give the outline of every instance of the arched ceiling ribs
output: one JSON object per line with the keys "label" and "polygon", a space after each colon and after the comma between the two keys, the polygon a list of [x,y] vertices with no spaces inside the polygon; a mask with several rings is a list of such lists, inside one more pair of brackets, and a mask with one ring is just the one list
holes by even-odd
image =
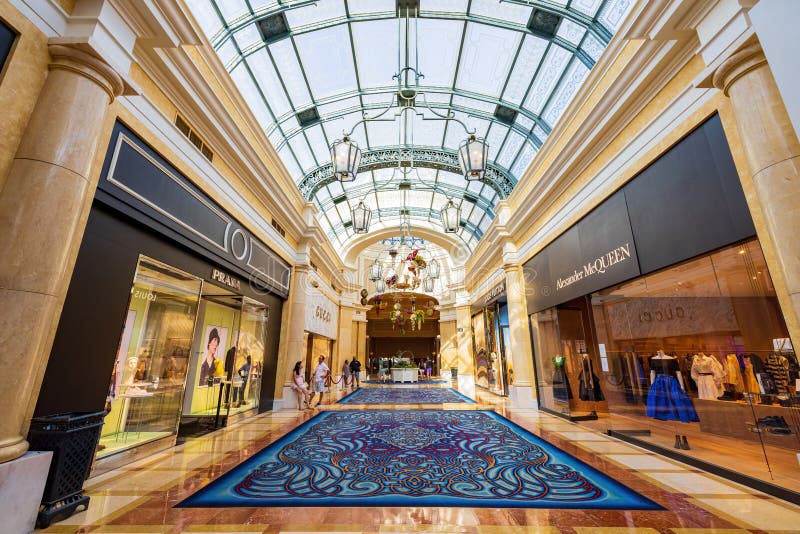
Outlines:
{"label": "arched ceiling ribs", "polygon": [[[375,169],[396,167],[398,165],[409,165],[412,160],[412,151],[410,147],[387,147],[362,152],[361,163],[359,167],[359,172],[365,172]],[[439,148],[413,147],[413,162],[415,167],[443,170],[457,174],[461,173],[456,151]],[[298,184],[299,190],[307,200],[312,200],[320,188],[337,180],[333,175],[331,162],[318,167],[306,175]],[[517,181],[504,169],[496,164],[489,162],[482,182],[491,187],[502,198],[506,198],[511,192]]]}

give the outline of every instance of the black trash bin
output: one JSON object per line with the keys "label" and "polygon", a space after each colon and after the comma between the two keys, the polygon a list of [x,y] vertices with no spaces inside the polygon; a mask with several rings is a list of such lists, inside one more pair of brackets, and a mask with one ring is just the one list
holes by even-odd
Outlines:
{"label": "black trash bin", "polygon": [[457,380],[458,368],[456,367],[451,367],[450,371],[451,373],[451,379],[452,381],[456,381]]}
{"label": "black trash bin", "polygon": [[83,484],[88,476],[95,450],[99,441],[100,434],[106,411],[90,413],[69,413],[33,418],[28,437],[31,451],[52,451],[53,455],[36,524],[37,528],[46,528],[53,522],[68,518],[79,509],[83,510],[88,507],[89,497],[83,495]]}

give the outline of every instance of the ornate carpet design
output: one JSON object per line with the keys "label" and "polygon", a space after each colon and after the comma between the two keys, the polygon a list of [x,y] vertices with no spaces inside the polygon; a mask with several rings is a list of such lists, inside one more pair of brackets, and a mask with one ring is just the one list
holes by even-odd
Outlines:
{"label": "ornate carpet design", "polygon": [[361,388],[340,400],[339,404],[431,404],[454,403],[474,403],[475,401],[450,388],[420,388],[399,387],[395,388]]}
{"label": "ornate carpet design", "polygon": [[[366,384],[393,385],[393,382],[390,380],[382,382],[380,380],[372,379],[362,380],[361,383]],[[437,379],[432,379],[428,380],[423,380],[418,383],[422,384],[440,384],[451,383],[451,380]]]}
{"label": "ornate carpet design", "polygon": [[662,507],[491,411],[466,411],[418,410],[413,411],[356,410],[325,412],[316,416],[182,502],[177,507],[370,506],[416,506],[662,510]]}

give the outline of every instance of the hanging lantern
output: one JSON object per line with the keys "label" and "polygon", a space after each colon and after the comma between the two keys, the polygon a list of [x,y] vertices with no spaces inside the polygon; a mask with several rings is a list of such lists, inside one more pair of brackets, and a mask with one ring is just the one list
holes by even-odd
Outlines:
{"label": "hanging lantern", "polygon": [[488,146],[482,138],[477,138],[473,135],[469,135],[471,136],[461,144],[458,151],[459,161],[463,175],[466,180],[482,180],[484,177],[488,155]]}
{"label": "hanging lantern", "polygon": [[372,212],[361,200],[358,205],[351,210],[351,214],[354,232],[357,234],[364,234],[368,232],[372,214]]}
{"label": "hanging lantern", "polygon": [[375,289],[378,294],[380,294],[384,292],[386,288],[386,287],[385,283],[383,279],[379,279],[375,281]]}
{"label": "hanging lantern", "polygon": [[343,182],[350,182],[354,181],[360,164],[361,152],[357,144],[350,140],[347,135],[341,140],[334,141],[330,148],[334,173],[335,178]]}
{"label": "hanging lantern", "polygon": [[376,260],[369,266],[369,279],[374,282],[382,279],[383,265]]}
{"label": "hanging lantern", "polygon": [[433,292],[434,290],[434,279],[433,279],[429,277],[424,279],[423,286],[423,290],[426,292]]}
{"label": "hanging lantern", "polygon": [[447,204],[440,210],[440,217],[445,233],[455,233],[460,229],[461,209],[450,199]]}
{"label": "hanging lantern", "polygon": [[440,264],[437,259],[433,259],[427,263],[427,268],[428,278],[434,280],[439,278],[440,272]]}

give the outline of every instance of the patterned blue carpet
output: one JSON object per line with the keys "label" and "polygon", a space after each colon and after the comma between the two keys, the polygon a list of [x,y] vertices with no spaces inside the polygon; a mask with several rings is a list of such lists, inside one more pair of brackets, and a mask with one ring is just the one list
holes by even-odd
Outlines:
{"label": "patterned blue carpet", "polygon": [[395,388],[361,388],[340,400],[339,404],[431,404],[454,403],[474,403],[475,401],[450,388],[422,388],[399,387]]}
{"label": "patterned blue carpet", "polygon": [[389,410],[324,411],[182,502],[177,507],[396,506],[661,510],[662,507],[491,411]]}
{"label": "patterned blue carpet", "polygon": [[[432,379],[428,380],[423,380],[418,383],[422,384],[440,384],[451,383],[451,380],[437,379]],[[390,380],[382,382],[377,379],[370,379],[362,381],[362,383],[369,384],[376,384],[391,385],[394,383]]]}

